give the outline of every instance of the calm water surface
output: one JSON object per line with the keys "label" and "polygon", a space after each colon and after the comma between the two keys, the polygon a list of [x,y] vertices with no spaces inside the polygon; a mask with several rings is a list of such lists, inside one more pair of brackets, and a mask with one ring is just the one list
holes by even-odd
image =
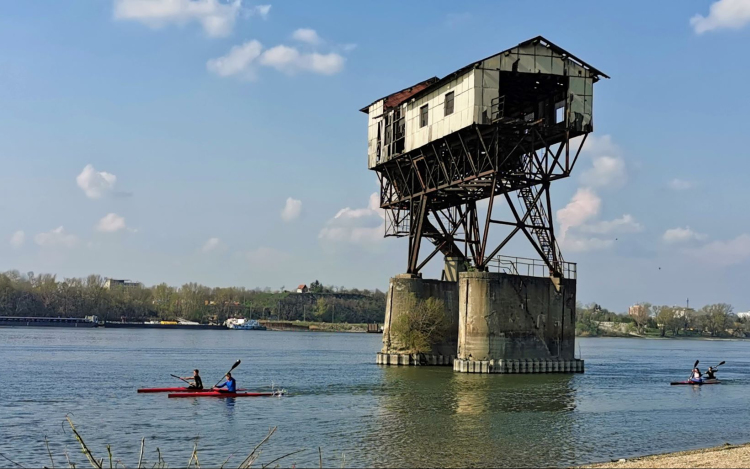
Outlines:
{"label": "calm water surface", "polygon": [[[322,448],[325,465],[422,467],[445,466],[561,466],[643,454],[750,441],[750,342],[722,341],[614,339],[579,339],[587,370],[584,375],[464,375],[445,368],[380,368],[374,364],[374,354],[380,347],[381,335],[289,332],[0,328],[0,452],[29,467],[50,463],[42,440],[47,434],[58,466],[64,464],[63,447],[83,467],[84,461],[70,432],[60,423],[70,413],[92,451],[100,458],[106,455],[105,444],[112,444],[115,458],[135,467],[142,436],[146,438],[146,460],[153,466],[158,446],[172,467],[185,466],[196,441],[203,466],[219,466],[232,452],[234,467],[264,437],[270,426],[279,426],[261,457],[261,463],[295,449],[308,449],[289,460],[301,466],[318,466],[318,447]],[[240,387],[264,387],[274,383],[287,389],[290,395],[280,398],[210,399],[169,399],[163,394],[136,394],[137,387],[180,385],[168,373],[189,375],[193,368],[200,368],[206,385],[216,382],[238,357],[243,363],[234,373]],[[685,379],[696,358],[706,365],[727,361],[720,374],[726,384],[700,387],[669,386],[668,381]]]}

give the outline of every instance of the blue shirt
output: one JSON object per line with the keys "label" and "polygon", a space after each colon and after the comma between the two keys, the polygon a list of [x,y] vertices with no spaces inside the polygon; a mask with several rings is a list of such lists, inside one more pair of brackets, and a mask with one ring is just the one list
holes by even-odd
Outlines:
{"label": "blue shirt", "polygon": [[236,382],[234,378],[229,379],[231,380],[226,381],[217,387],[219,388],[226,387],[228,392],[236,392]]}

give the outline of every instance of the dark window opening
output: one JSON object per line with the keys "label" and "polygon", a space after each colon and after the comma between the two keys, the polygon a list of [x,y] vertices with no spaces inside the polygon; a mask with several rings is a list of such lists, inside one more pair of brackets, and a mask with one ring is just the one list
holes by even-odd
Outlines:
{"label": "dark window opening", "polygon": [[420,128],[425,127],[428,123],[428,105],[425,105],[420,108]]}
{"label": "dark window opening", "polygon": [[451,115],[454,111],[454,92],[450,92],[445,95],[444,106],[444,116]]}

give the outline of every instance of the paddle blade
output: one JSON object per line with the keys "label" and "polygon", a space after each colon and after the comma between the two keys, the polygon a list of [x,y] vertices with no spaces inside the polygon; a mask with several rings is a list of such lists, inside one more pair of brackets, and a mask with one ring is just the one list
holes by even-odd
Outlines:
{"label": "paddle blade", "polygon": [[722,365],[725,364],[725,361],[721,361],[717,366],[717,367]]}
{"label": "paddle blade", "polygon": [[699,360],[696,360],[694,364],[693,368],[696,368],[698,366],[699,362]]}
{"label": "paddle blade", "polygon": [[240,365],[241,361],[241,360],[238,359],[231,368],[230,371],[230,372],[236,368],[236,367]]}

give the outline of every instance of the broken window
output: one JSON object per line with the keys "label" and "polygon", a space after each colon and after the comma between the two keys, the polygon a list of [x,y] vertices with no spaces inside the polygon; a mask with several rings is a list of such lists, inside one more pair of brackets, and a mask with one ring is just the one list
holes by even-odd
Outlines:
{"label": "broken window", "polygon": [[565,118],[565,101],[560,101],[555,104],[555,124],[558,124],[564,122]]}
{"label": "broken window", "polygon": [[428,105],[425,105],[420,108],[420,128],[425,127],[428,123]]}
{"label": "broken window", "polygon": [[454,92],[450,92],[445,95],[444,106],[444,116],[448,116],[454,112]]}

